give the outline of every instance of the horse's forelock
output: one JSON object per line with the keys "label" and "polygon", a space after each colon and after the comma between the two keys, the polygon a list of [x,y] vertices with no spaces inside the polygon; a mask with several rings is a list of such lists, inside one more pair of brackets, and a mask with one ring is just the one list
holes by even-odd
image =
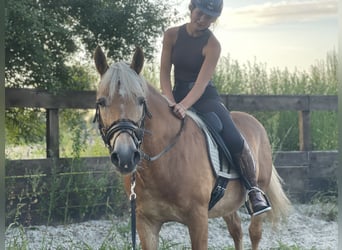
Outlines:
{"label": "horse's forelock", "polygon": [[134,99],[137,97],[146,97],[146,93],[148,88],[146,82],[143,77],[139,75],[132,69],[130,67],[127,63],[123,62],[119,62],[111,65],[101,80],[101,89],[108,91],[108,97],[113,98],[117,92],[122,98],[128,99]]}

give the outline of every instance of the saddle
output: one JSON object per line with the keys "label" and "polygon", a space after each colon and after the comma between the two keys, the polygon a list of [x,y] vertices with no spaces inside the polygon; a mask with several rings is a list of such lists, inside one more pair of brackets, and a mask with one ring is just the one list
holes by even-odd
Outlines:
{"label": "saddle", "polygon": [[205,136],[208,150],[209,157],[211,165],[213,172],[216,177],[216,182],[214,187],[211,193],[211,197],[209,202],[208,209],[209,211],[224,195],[225,191],[228,184],[229,180],[238,179],[240,178],[230,153],[225,144],[220,134],[219,134],[223,127],[222,123],[218,116],[213,112],[208,113],[204,114],[200,113],[195,113],[191,111],[187,113],[198,125],[202,130]]}

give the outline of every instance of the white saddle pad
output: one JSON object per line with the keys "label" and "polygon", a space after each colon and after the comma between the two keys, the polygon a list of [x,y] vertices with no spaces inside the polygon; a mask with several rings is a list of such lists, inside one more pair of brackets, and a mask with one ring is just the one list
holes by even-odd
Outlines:
{"label": "white saddle pad", "polygon": [[187,112],[187,113],[197,124],[202,130],[206,138],[208,147],[209,156],[213,170],[216,175],[217,176],[221,176],[230,179],[237,179],[239,178],[239,174],[232,167],[229,172],[228,174],[228,171],[229,167],[226,159],[225,158],[222,162],[222,172],[221,169],[221,165],[219,155],[218,146],[212,137],[205,124],[200,117],[195,114],[194,112],[188,111]]}

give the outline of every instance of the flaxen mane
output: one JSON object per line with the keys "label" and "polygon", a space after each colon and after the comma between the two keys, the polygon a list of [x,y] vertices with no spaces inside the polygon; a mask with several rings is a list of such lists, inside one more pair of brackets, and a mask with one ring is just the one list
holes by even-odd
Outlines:
{"label": "flaxen mane", "polygon": [[107,71],[103,76],[100,83],[100,89],[108,90],[109,96],[111,99],[117,92],[122,98],[132,100],[138,97],[146,97],[147,89],[147,84],[143,77],[139,76],[134,70],[130,68],[129,64],[122,62],[118,62],[111,65]]}

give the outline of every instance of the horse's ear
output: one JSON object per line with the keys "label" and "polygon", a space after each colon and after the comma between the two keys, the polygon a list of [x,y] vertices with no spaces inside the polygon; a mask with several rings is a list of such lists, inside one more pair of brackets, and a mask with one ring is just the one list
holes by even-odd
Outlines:
{"label": "horse's ear", "polygon": [[143,52],[141,48],[137,46],[134,54],[132,62],[130,67],[134,70],[135,70],[137,74],[141,74],[140,73],[143,67],[144,61],[144,56]]}
{"label": "horse's ear", "polygon": [[101,76],[106,72],[109,67],[107,63],[106,57],[102,50],[100,46],[97,46],[95,50],[94,57],[94,59],[97,70]]}

